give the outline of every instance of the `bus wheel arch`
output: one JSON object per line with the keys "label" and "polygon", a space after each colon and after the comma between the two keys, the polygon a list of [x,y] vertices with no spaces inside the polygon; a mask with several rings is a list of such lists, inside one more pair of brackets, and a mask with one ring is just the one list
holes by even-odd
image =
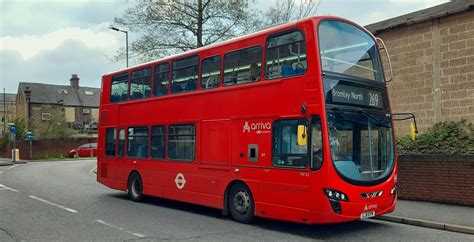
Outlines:
{"label": "bus wheel arch", "polygon": [[249,186],[244,182],[240,180],[233,180],[227,187],[225,191],[224,198],[224,206],[223,215],[227,215],[230,214],[233,219],[241,223],[249,223],[253,220],[255,213],[255,203],[252,192]]}
{"label": "bus wheel arch", "polygon": [[143,193],[143,182],[141,176],[139,172],[135,170],[134,170],[130,172],[127,182],[127,187],[128,195],[131,200],[135,202],[140,202],[142,201],[144,196]]}

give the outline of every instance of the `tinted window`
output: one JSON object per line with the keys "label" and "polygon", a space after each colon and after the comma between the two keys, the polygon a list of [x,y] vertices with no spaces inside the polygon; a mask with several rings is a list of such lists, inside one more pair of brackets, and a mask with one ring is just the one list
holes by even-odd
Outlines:
{"label": "tinted window", "polygon": [[147,69],[136,70],[138,71],[133,71],[131,75],[130,86],[130,99],[139,99],[149,97],[151,94],[151,68],[145,68]]}
{"label": "tinted window", "polygon": [[202,61],[201,68],[201,89],[205,89],[214,88],[219,86],[220,76],[220,56],[216,56],[208,58],[207,58]]}
{"label": "tinted window", "polygon": [[169,71],[169,66],[168,62],[163,64],[158,65],[155,67],[154,84],[153,86],[154,90],[153,95],[156,96],[162,96],[167,94],[168,92]]}
{"label": "tinted window", "polygon": [[273,145],[272,162],[275,166],[298,167],[304,168],[309,164],[308,149],[307,145],[302,146],[298,144],[298,140],[297,135],[298,125],[305,125],[305,120],[280,120],[274,122],[273,127]]}
{"label": "tinted window", "polygon": [[261,71],[261,53],[262,51],[260,46],[253,47],[236,51],[226,54],[224,58],[224,85],[227,86],[258,81],[260,79]]}
{"label": "tinted window", "polygon": [[127,152],[127,156],[132,157],[144,158],[148,157],[148,128],[146,127],[133,127],[128,129],[128,135]]}
{"label": "tinted window", "polygon": [[303,74],[307,68],[306,51],[306,46],[303,35],[300,31],[293,31],[277,36],[269,37],[267,41],[266,52],[266,77],[269,79],[291,76]]}
{"label": "tinted window", "polygon": [[128,74],[123,74],[121,75],[112,77],[111,87],[110,100],[112,102],[117,102],[127,100],[128,88]]}
{"label": "tinted window", "polygon": [[166,134],[166,130],[165,126],[153,126],[151,130],[151,138],[150,155],[152,158],[163,159],[165,158],[165,148]]}
{"label": "tinted window", "polygon": [[177,93],[193,91],[197,89],[198,75],[198,59],[199,59],[197,55],[177,60],[173,62],[172,76],[171,87],[171,93]]}
{"label": "tinted window", "polygon": [[[105,149],[105,154],[108,156],[114,156],[115,154],[116,145],[115,141],[116,139],[116,135],[115,128],[107,128],[106,131],[106,137],[105,144],[106,142]],[[81,148],[82,146],[78,147]]]}
{"label": "tinted window", "polygon": [[312,164],[312,168],[315,170],[319,169],[322,165],[323,159],[323,152],[322,133],[322,129],[319,117],[318,116],[317,120],[313,121],[311,128],[311,148],[312,160],[313,160]]}
{"label": "tinted window", "polygon": [[178,160],[186,160],[190,161],[194,160],[195,154],[195,125],[175,125],[169,127],[168,142],[168,155],[169,159]]}
{"label": "tinted window", "polygon": [[123,157],[124,153],[125,139],[125,131],[126,130],[122,129],[120,131],[119,129],[118,140],[118,152],[117,152],[119,157]]}

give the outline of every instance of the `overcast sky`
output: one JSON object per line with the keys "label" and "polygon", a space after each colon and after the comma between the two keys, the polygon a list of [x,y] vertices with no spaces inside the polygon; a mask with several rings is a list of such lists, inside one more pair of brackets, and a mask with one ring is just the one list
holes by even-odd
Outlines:
{"label": "overcast sky", "polygon": [[[1,92],[5,88],[8,93],[17,93],[18,82],[36,82],[68,85],[71,73],[79,74],[81,86],[100,87],[100,79],[102,74],[125,67],[125,61],[119,62],[114,62],[110,59],[118,49],[125,45],[125,37],[123,33],[116,32],[109,29],[115,17],[121,15],[125,9],[135,4],[135,0],[0,0],[0,74]],[[364,0],[360,1],[342,0],[322,0],[317,15],[333,15],[347,18],[363,25],[376,22],[446,2],[448,0]],[[277,0],[261,0],[255,5],[259,8],[265,8]],[[128,33],[133,38],[134,33]]]}

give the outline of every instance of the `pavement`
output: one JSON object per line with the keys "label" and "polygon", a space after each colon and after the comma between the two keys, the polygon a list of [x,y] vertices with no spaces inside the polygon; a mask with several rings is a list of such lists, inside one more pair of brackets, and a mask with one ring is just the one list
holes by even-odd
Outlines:
{"label": "pavement", "polygon": [[[14,165],[13,161],[11,159],[7,158],[0,158],[0,166],[7,166]],[[25,164],[28,162],[25,160],[18,160],[14,163],[17,164]]]}
{"label": "pavement", "polygon": [[376,217],[376,219],[393,222],[429,228],[469,234],[474,234],[474,208],[472,207],[453,205],[426,202],[402,200],[398,200],[398,203],[394,212],[389,214]]}
{"label": "pavement", "polygon": [[[375,219],[402,224],[403,224],[441,230],[466,234],[474,234],[474,208],[472,207],[453,205],[417,201],[399,200],[396,209],[393,213],[376,217]],[[0,158],[0,166],[13,166],[14,164],[8,159]],[[95,166],[91,166],[92,170],[88,171],[93,174]]]}

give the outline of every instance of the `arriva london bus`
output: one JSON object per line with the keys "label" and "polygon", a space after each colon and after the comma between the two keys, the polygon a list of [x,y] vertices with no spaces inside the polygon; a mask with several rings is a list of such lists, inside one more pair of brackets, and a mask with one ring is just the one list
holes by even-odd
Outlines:
{"label": "arriva london bus", "polygon": [[127,191],[131,200],[138,202],[145,196],[161,197],[220,209],[238,222],[249,223],[255,216],[310,224],[340,222],[369,218],[394,211],[397,200],[397,161],[391,112],[381,56],[389,58],[382,41],[360,26],[350,21],[332,16],[318,16],[270,28],[253,34],[211,45],[104,75],[102,79],[98,144],[97,181],[113,189]]}

